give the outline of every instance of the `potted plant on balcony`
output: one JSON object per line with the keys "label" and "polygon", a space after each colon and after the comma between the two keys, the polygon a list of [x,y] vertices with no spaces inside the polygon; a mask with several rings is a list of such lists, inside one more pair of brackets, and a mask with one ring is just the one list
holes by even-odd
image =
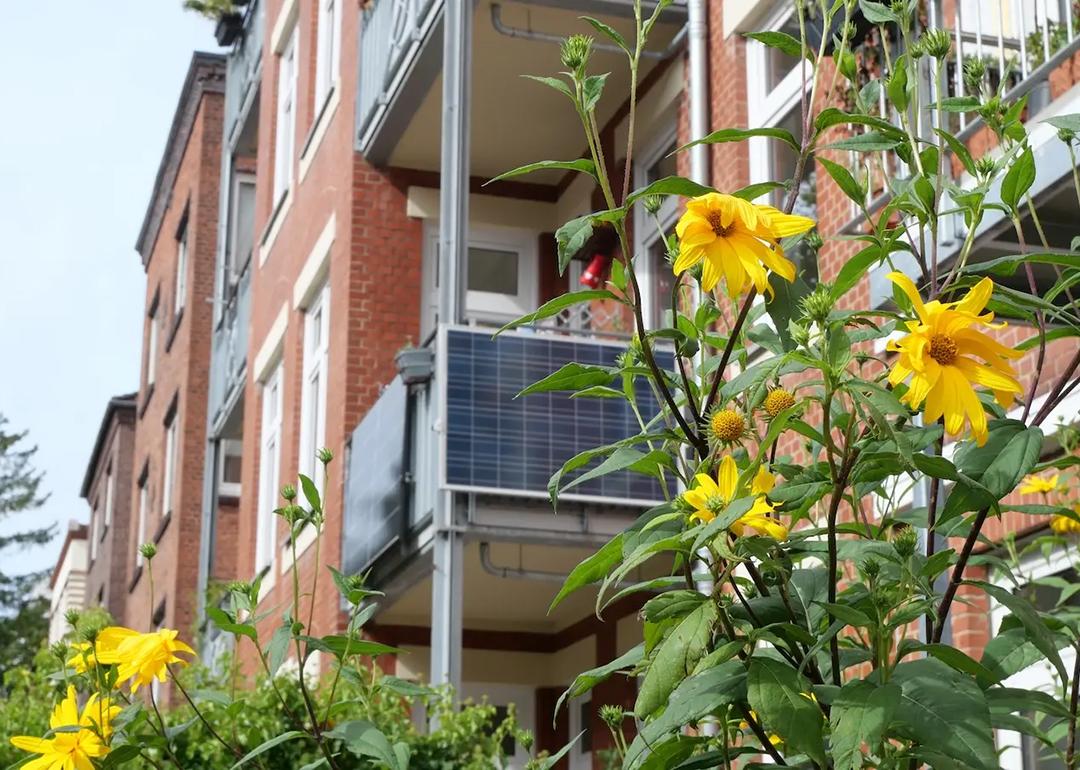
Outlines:
{"label": "potted plant on balcony", "polygon": [[215,37],[220,46],[230,46],[237,38],[243,29],[243,15],[236,9],[248,4],[248,0],[185,0],[184,5],[187,10],[192,10],[216,21],[215,32]]}

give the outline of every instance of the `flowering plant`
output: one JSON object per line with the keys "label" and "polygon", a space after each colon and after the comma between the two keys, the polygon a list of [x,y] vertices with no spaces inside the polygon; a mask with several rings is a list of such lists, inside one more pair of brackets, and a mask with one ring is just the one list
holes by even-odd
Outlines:
{"label": "flowering plant", "polygon": [[[631,81],[624,168],[612,170],[595,111],[606,76],[589,72],[592,39],[580,34],[564,42],[561,78],[533,78],[565,95],[581,123],[589,150],[584,160],[532,162],[499,178],[555,167],[589,175],[603,193],[606,209],[571,220],[556,233],[560,271],[596,228],[615,228],[621,251],[604,288],[567,293],[507,326],[522,325],[599,298],[627,307],[637,331],[617,367],[568,365],[527,389],[626,399],[640,418],[640,434],[575,456],[551,478],[553,503],[583,467],[591,478],[620,470],[651,475],[666,502],[646,512],[574,570],[554,600],[595,585],[597,615],[617,598],[640,596],[643,642],[626,655],[578,676],[563,698],[578,697],[613,675],[638,679],[636,701],[607,705],[603,714],[623,769],[733,767],[766,755],[771,764],[815,768],[997,768],[997,731],[1010,731],[1069,770],[1076,770],[1080,616],[1072,603],[1077,586],[1059,577],[1031,580],[1019,564],[1026,553],[1073,547],[1070,538],[1080,527],[1073,445],[1043,432],[1048,418],[1080,381],[1079,257],[1049,245],[1031,194],[1037,171],[1022,98],[1006,103],[1002,84],[991,90],[981,59],[964,71],[969,97],[947,97],[943,84],[952,41],[945,31],[927,29],[915,0],[800,0],[794,4],[802,39],[775,30],[749,36],[799,61],[805,84],[798,134],[779,127],[722,128],[678,150],[756,139],[785,144],[796,154],[794,176],[724,192],[676,175],[630,190],[639,61],[665,1],[647,15],[636,1],[634,39],[588,17],[594,32],[626,53]],[[853,213],[842,234],[793,212],[813,167],[822,168],[817,188],[830,187]],[[979,649],[954,643],[948,630],[956,606],[1000,607],[997,636]],[[648,266],[628,233],[634,213],[652,217],[667,246],[668,265]],[[646,323],[642,275],[660,268],[675,276],[662,323]],[[1014,227],[1017,253],[988,260],[977,248],[976,233],[992,216]],[[971,112],[995,146],[981,156],[949,128],[945,114]],[[1053,693],[1016,687],[1011,677],[1041,659],[1055,672]],[[670,232],[656,216],[666,195],[682,198],[685,211]],[[1080,115],[1051,119],[1071,152]],[[874,304],[860,290],[873,272],[892,293]],[[1028,515],[1029,536],[1020,541],[1003,524],[1005,515]],[[963,243],[946,254],[942,226],[959,220]],[[870,28],[877,60],[860,64],[860,35]],[[656,404],[637,404],[638,379],[648,379]],[[829,31],[813,49],[806,40],[810,24]],[[1050,350],[1068,363],[1044,375]],[[644,564],[652,579],[624,586]]]}

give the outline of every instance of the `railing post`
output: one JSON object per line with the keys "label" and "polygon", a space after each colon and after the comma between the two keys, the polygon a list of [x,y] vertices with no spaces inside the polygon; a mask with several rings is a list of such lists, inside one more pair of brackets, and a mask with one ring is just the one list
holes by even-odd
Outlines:
{"label": "railing post", "polygon": [[[440,190],[439,287],[438,319],[440,324],[456,323],[463,315],[465,287],[467,283],[467,257],[469,174],[469,122],[471,83],[472,0],[447,0],[443,10],[443,105]],[[455,494],[445,489],[438,494],[434,512],[435,530],[433,552],[431,656],[431,682],[460,689],[462,632],[463,553],[462,534],[456,526]],[[439,364],[445,361],[446,345],[439,345],[436,352]],[[436,397],[437,411],[441,413],[445,408],[443,397]],[[445,365],[437,365],[437,372],[445,373]],[[444,415],[436,414],[436,420],[444,419]]]}

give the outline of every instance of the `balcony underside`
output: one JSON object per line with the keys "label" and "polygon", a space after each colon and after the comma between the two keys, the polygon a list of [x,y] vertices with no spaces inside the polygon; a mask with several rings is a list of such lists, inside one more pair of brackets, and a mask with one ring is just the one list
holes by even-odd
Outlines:
{"label": "balcony underside", "polygon": [[[550,41],[507,36],[506,29],[562,37],[575,32],[596,34],[579,16],[593,13],[632,41],[634,21],[623,12],[632,5],[614,0],[576,1],[544,0],[528,2],[480,0],[476,3],[473,30],[473,66],[471,128],[471,174],[489,177],[528,162],[545,159],[567,160],[581,157],[587,148],[569,100],[550,88],[522,77],[527,74],[550,76],[562,69],[558,45]],[[385,95],[379,116],[365,128],[365,115],[358,115],[360,149],[373,164],[436,171],[440,168],[442,30],[440,18],[414,56],[401,68],[409,70],[392,93]],[[626,57],[621,53],[596,50],[590,68],[591,73],[610,73],[597,113],[601,128],[620,112],[629,93]],[[649,51],[663,52],[685,23],[685,10],[677,5],[667,9],[652,34]],[[557,172],[528,176],[528,181],[555,185],[562,177]],[[651,56],[642,60],[639,79],[646,79],[661,60]],[[495,29],[496,18],[505,31]]]}

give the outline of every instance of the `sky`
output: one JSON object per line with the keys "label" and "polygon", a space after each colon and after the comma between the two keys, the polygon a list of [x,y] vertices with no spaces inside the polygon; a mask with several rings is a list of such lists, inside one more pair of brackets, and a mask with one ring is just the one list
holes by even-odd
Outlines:
{"label": "sky", "polygon": [[47,547],[0,553],[0,571],[12,574],[53,567],[69,519],[88,521],[88,505],[79,496],[81,482],[108,398],[138,389],[145,275],[134,247],[190,58],[195,49],[218,51],[211,22],[181,8],[181,0],[114,0],[107,4],[62,0],[4,4],[5,43],[0,48],[0,249],[0,362],[0,412],[9,420],[6,430],[29,430],[27,442],[39,446],[34,465],[44,473],[43,490],[51,495],[41,510],[0,521],[0,534],[56,522],[59,535]]}

